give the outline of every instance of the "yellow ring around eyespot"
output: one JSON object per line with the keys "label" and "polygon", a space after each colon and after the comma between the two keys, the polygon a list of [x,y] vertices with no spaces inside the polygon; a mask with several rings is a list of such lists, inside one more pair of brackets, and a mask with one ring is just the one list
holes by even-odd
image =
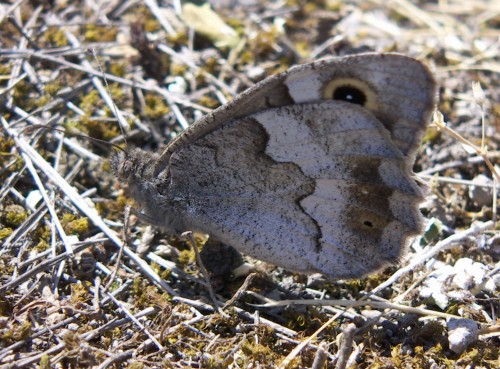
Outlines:
{"label": "yellow ring around eyespot", "polygon": [[358,89],[365,94],[366,98],[366,102],[363,106],[370,110],[378,110],[378,103],[375,91],[366,83],[361,80],[353,78],[339,78],[331,81],[327,83],[323,89],[322,94],[323,99],[328,100],[332,99],[335,90],[340,87],[350,87]]}

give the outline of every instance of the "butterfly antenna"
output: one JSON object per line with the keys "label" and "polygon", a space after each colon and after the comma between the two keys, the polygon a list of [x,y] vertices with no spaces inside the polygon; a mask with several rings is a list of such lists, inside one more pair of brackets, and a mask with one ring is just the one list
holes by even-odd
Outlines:
{"label": "butterfly antenna", "polygon": [[37,129],[43,129],[55,131],[60,132],[68,136],[77,137],[101,143],[107,145],[112,146],[115,150],[126,152],[127,150],[113,143],[99,139],[91,137],[81,134],[73,133],[69,133],[62,129],[56,128],[41,124],[34,124],[25,128],[21,131],[22,133],[31,134]]}
{"label": "butterfly antenna", "polygon": [[123,116],[118,109],[117,106],[112,98],[112,95],[105,74],[97,56],[93,48],[89,48],[88,50],[94,58],[100,71],[110,99],[109,103],[110,103],[113,109],[114,114],[118,121],[120,130],[122,134],[126,147],[128,148],[128,145],[125,132],[123,128],[124,127],[128,126],[128,124]]}

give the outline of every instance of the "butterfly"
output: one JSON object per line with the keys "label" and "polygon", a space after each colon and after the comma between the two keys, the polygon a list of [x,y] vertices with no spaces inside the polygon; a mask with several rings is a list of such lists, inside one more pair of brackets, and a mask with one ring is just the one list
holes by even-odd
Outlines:
{"label": "butterfly", "polygon": [[115,153],[111,160],[112,169],[119,179],[125,182],[141,210],[141,218],[169,232],[200,231],[255,258],[301,273],[322,273],[328,278],[358,278],[399,261],[405,253],[412,238],[422,232],[423,218],[418,209],[426,191],[416,182],[412,170],[417,150],[436,103],[436,83],[431,71],[419,61],[402,55],[372,53],[323,60],[293,67],[282,73],[266,78],[193,124],[159,153],[150,153],[137,148]]}

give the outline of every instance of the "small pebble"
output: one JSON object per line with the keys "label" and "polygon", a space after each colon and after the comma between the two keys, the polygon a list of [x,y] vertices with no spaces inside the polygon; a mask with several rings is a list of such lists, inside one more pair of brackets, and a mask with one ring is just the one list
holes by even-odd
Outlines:
{"label": "small pebble", "polygon": [[477,183],[478,185],[471,186],[469,189],[469,196],[476,206],[482,207],[485,206],[491,206],[493,199],[492,188],[481,186],[482,185],[490,185],[494,182],[489,178],[481,173],[473,179],[473,183]]}
{"label": "small pebble", "polygon": [[451,350],[458,354],[459,354],[466,350],[469,345],[475,342],[478,338],[478,328],[477,324],[474,320],[470,319],[452,319],[447,323],[448,329],[448,334],[449,346]]}

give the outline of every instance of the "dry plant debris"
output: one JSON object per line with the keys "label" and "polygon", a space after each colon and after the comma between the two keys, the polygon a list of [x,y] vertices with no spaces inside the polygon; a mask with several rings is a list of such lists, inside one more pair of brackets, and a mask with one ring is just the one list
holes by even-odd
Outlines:
{"label": "dry plant debris", "polygon": [[[499,271],[500,237],[496,226],[500,114],[500,3],[492,0],[470,1],[303,1],[213,0],[211,5],[176,1],[17,1],[0,3],[1,188],[0,193],[0,368],[277,368],[499,368]],[[137,222],[132,214],[127,245],[122,247],[123,212],[130,201],[111,173],[106,159],[112,149],[107,145],[49,130],[26,129],[40,124],[122,145],[126,137],[128,144],[156,151],[197,118],[268,75],[314,59],[367,51],[396,51],[422,59],[434,67],[441,88],[439,110],[443,115],[428,132],[415,169],[432,186],[422,210],[430,222],[424,237],[417,240],[403,265],[361,280],[327,282],[316,276],[297,275],[260,264],[258,274],[249,274],[246,263],[232,279],[227,277],[231,270],[222,270],[210,280],[215,292],[216,308],[189,245]],[[240,256],[222,248],[223,260],[201,250],[206,266],[238,263]],[[196,21],[197,12],[202,12],[204,22]],[[199,246],[206,240],[197,235]]]}

